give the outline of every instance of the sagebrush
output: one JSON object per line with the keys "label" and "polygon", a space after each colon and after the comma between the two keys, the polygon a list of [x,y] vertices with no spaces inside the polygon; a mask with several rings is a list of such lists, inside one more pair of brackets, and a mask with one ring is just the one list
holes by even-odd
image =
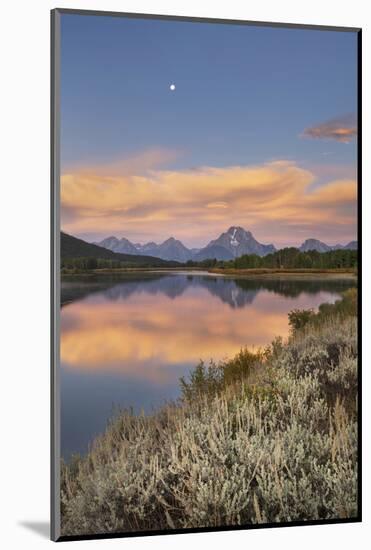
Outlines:
{"label": "sagebrush", "polygon": [[77,457],[68,464],[62,464],[61,503],[63,535],[174,529],[357,517],[357,317],[351,314],[337,315],[324,315],[321,322],[307,322],[285,342],[279,339],[266,349],[255,353],[245,350],[229,361],[198,367],[188,381],[182,380],[183,397],[180,403],[166,406],[151,416],[136,416],[125,411],[112,420],[105,433],[95,441],[86,457]]}

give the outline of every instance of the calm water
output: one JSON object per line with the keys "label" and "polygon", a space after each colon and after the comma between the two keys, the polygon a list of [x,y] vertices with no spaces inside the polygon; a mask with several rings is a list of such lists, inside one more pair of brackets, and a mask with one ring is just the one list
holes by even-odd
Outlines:
{"label": "calm water", "polygon": [[287,313],[294,308],[317,308],[320,303],[336,301],[340,292],[354,285],[353,281],[324,279],[306,280],[233,279],[199,273],[139,273],[116,277],[77,278],[62,282],[61,351],[62,455],[67,458],[74,452],[85,452],[93,437],[103,431],[114,406],[149,412],[167,400],[177,399],[179,392],[179,379],[201,360],[219,359],[234,355],[242,346],[261,346],[269,343],[276,335],[288,335]]}

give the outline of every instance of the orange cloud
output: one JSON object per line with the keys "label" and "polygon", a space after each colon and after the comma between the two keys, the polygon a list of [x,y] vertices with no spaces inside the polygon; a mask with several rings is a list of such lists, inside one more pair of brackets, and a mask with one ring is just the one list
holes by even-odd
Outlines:
{"label": "orange cloud", "polygon": [[348,115],[338,118],[332,119],[316,126],[310,127],[305,129],[301,137],[307,137],[317,139],[332,139],[344,143],[349,143],[357,134],[357,130],[355,118],[353,115]]}
{"label": "orange cloud", "polygon": [[276,161],[256,166],[204,167],[192,170],[150,170],[142,175],[134,174],[116,175],[80,171],[63,174],[61,182],[62,226],[64,231],[77,235],[106,236],[110,234],[127,237],[135,242],[150,240],[161,241],[172,235],[182,240],[188,246],[202,246],[232,224],[242,226],[255,232],[258,240],[276,244],[292,242],[293,234],[292,227],[296,227],[294,237],[305,227],[308,236],[329,237],[335,241],[353,238],[356,224],[356,182],[352,179],[338,179],[323,186],[314,188],[316,177],[311,171],[288,161]]}
{"label": "orange cloud", "polygon": [[[260,310],[258,305],[250,309],[250,315],[255,321],[249,325],[245,308],[231,310],[229,305],[221,303],[218,298],[205,293],[208,305],[205,309],[205,301],[188,293],[177,297],[176,302],[168,297],[137,293],[123,302],[103,302],[99,303],[84,301],[71,304],[62,310],[61,356],[63,364],[73,369],[94,371],[117,372],[149,380],[153,383],[162,383],[171,381],[179,376],[174,366],[185,364],[196,365],[200,359],[210,360],[211,356],[215,359],[232,356],[245,344],[253,346],[267,344],[275,335],[288,333],[286,304],[282,311],[282,300],[272,297],[280,306],[276,311],[266,312],[263,293]],[[178,316],[181,308],[182,315]]]}
{"label": "orange cloud", "polygon": [[206,204],[207,208],[228,208],[228,204],[226,202],[222,202],[223,201],[219,202],[213,202]]}
{"label": "orange cloud", "polygon": [[[286,337],[289,331],[287,312],[294,307],[306,308],[313,307],[313,296],[304,295],[294,298],[282,297],[267,291],[260,292],[248,308],[233,308],[205,290],[197,289],[197,291],[187,291],[175,300],[162,294],[151,294],[138,291],[126,299],[109,302],[92,298],[72,303],[62,309],[61,358],[66,368],[83,371],[120,373],[159,384],[177,381],[180,368],[186,364],[193,366],[201,359],[207,361],[211,358],[217,360],[233,356],[242,346],[247,345],[251,349],[268,345],[277,334]],[[316,296],[316,305],[327,299],[326,292]]]}
{"label": "orange cloud", "polygon": [[175,150],[171,150],[163,148],[152,148],[131,156],[130,157],[124,156],[118,160],[98,164],[78,165],[73,168],[73,172],[87,176],[91,175],[96,176],[119,176],[135,174],[144,174],[148,171],[170,163],[180,157],[182,152]]}

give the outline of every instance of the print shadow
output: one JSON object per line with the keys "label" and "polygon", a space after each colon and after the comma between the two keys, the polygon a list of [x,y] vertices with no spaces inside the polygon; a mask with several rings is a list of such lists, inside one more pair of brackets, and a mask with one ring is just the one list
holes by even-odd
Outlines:
{"label": "print shadow", "polygon": [[50,538],[50,524],[49,522],[27,521],[20,521],[19,525],[39,535],[40,537],[48,539]]}

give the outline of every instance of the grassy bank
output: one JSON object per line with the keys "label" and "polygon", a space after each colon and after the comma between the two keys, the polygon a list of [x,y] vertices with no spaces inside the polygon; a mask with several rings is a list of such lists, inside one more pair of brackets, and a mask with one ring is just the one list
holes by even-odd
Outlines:
{"label": "grassy bank", "polygon": [[243,268],[239,269],[231,268],[212,268],[207,270],[212,273],[228,275],[245,276],[281,276],[283,277],[296,275],[299,276],[306,276],[311,275],[315,276],[330,275],[335,277],[337,276],[354,278],[357,274],[357,270],[352,268],[317,269],[305,268],[295,268],[290,269],[286,268]]}
{"label": "grassy bank", "polygon": [[109,268],[87,269],[80,269],[74,268],[70,269],[64,268],[61,271],[61,275],[65,277],[73,275],[116,275],[129,273],[148,272],[165,272],[163,273],[171,272],[188,271],[192,272],[197,271],[208,271],[202,268],[191,268],[179,266],[179,267],[142,267],[131,267]]}
{"label": "grassy bank", "polygon": [[252,352],[244,348],[233,358],[219,363],[199,364],[188,378],[181,381],[182,397],[179,404],[165,407],[150,416],[135,416],[125,411],[110,423],[105,434],[96,439],[89,454],[62,466],[62,531],[63,535],[233,525],[317,519],[350,518],[357,515],[357,345],[356,290],[351,290],[335,305],[323,305],[317,314],[309,310],[291,312],[289,320],[293,332],[287,342],[277,338],[267,349]]}
{"label": "grassy bank", "polygon": [[317,278],[321,277],[346,278],[355,279],[357,275],[357,270],[352,268],[320,269],[290,269],[268,268],[248,268],[244,269],[197,267],[180,266],[171,268],[157,267],[132,267],[88,269],[74,268],[69,269],[64,267],[61,271],[61,276],[67,280],[70,276],[82,275],[88,277],[94,275],[116,275],[143,272],[141,273],[150,272],[172,273],[183,272],[207,272],[211,274],[229,276],[244,277],[260,277],[264,278],[268,277],[277,278],[282,277],[289,278],[298,277],[300,278],[313,276]]}

